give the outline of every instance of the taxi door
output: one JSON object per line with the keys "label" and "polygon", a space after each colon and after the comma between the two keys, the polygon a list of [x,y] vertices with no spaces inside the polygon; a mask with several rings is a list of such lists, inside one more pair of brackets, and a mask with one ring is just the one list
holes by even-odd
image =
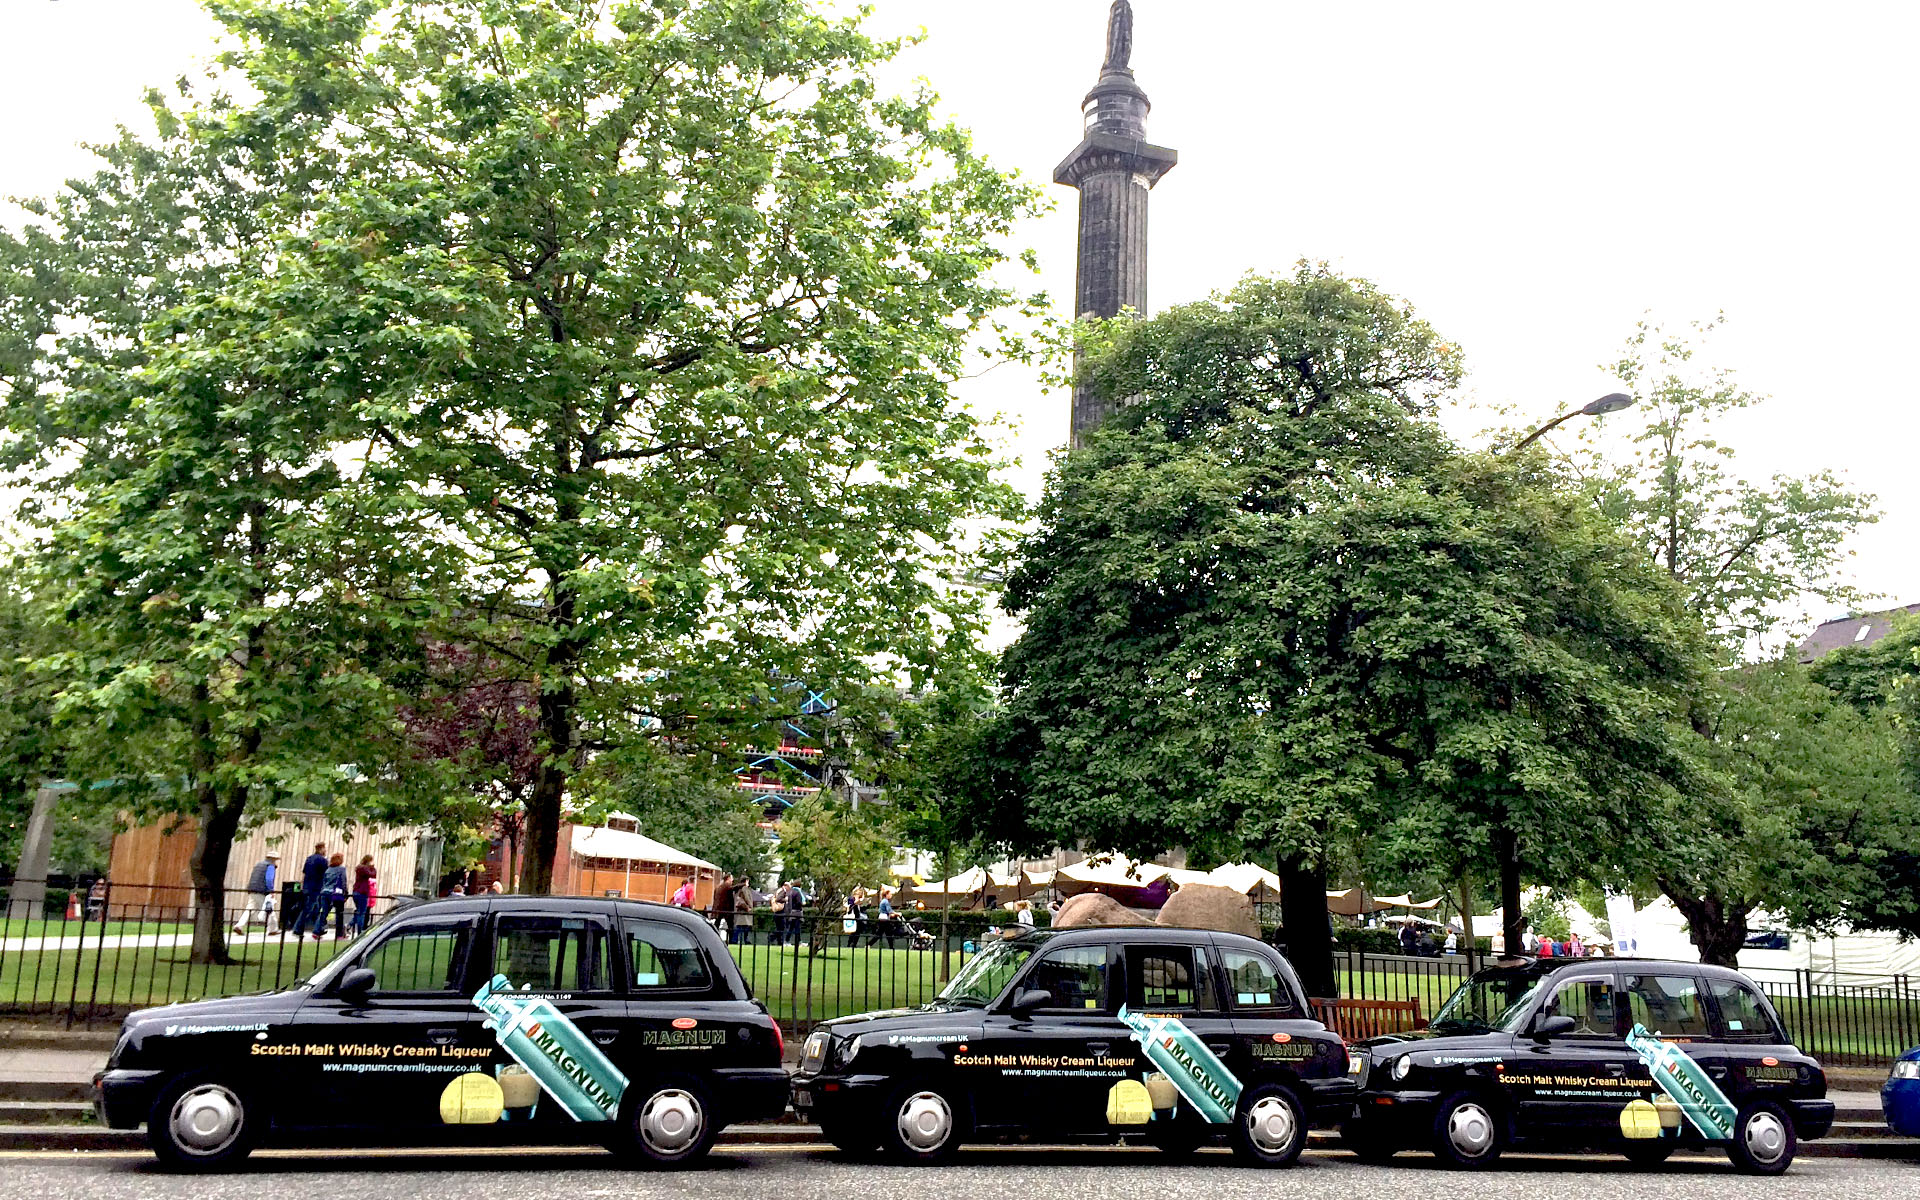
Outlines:
{"label": "taxi door", "polygon": [[375,972],[375,985],[364,995],[345,995],[331,989],[314,994],[300,1006],[291,1029],[299,1055],[274,1059],[271,1077],[284,1081],[284,1101],[276,1112],[276,1122],[297,1127],[370,1126],[403,1130],[443,1125],[442,1100],[460,1075],[485,1068],[490,1039],[472,1002],[480,913],[468,912],[390,922],[371,933],[349,970],[362,967]]}
{"label": "taxi door", "polygon": [[1245,1087],[1258,1075],[1288,1073],[1300,1078],[1315,1070],[1313,1062],[1325,1033],[1284,975],[1275,951],[1231,946],[1217,948],[1225,1007],[1231,1012],[1235,1056],[1226,1062]]}
{"label": "taxi door", "polygon": [[[1649,1072],[1625,1043],[1625,1013],[1617,977],[1611,968],[1565,970],[1549,979],[1552,990],[1524,1032],[1516,1036],[1512,1072],[1527,1074],[1528,1082],[1520,1086],[1518,1114],[1525,1133],[1546,1142],[1580,1145],[1617,1139],[1621,1133],[1620,1115],[1630,1101],[1645,1098],[1651,1085]],[[1542,1035],[1536,1032],[1545,1020],[1558,1016],[1573,1020],[1572,1030]]]}
{"label": "taxi door", "polygon": [[[1177,1020],[1229,1070],[1244,1088],[1257,1068],[1247,1048],[1247,1039],[1238,1035],[1235,1023],[1220,1002],[1212,947],[1168,942],[1127,944],[1124,951],[1128,1012],[1145,1017],[1166,1016]],[[1135,1041],[1133,1048],[1140,1072],[1152,1074],[1158,1071]],[[1185,1116],[1199,1115],[1190,1103],[1182,1101],[1177,1107],[1187,1110]]]}
{"label": "taxi door", "polygon": [[[611,929],[605,916],[591,911],[571,912],[513,907],[510,902],[496,907],[486,979],[505,976],[515,1004],[544,1000],[565,1024],[570,1025],[624,1075],[621,1064],[630,1054],[626,1001],[615,971]],[[540,1079],[500,1047],[496,1038],[493,1060],[504,1093],[504,1120],[571,1127],[580,1121],[540,1085]],[[537,1062],[535,1072],[548,1069]]]}
{"label": "taxi door", "polygon": [[1046,1001],[1028,1012],[996,1011],[985,1023],[985,1048],[997,1059],[993,1086],[982,1089],[981,1122],[1015,1124],[1045,1132],[1080,1133],[1105,1131],[1108,1092],[1122,1077],[1137,1076],[1134,1042],[1117,1014],[1120,998],[1114,983],[1119,970],[1114,946],[1105,942],[1046,949],[1035,959],[1007,999],[1030,990],[1044,992]]}

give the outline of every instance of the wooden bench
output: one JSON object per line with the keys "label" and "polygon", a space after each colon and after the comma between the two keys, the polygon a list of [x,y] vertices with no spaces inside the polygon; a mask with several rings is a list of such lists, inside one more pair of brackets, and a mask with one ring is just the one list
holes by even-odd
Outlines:
{"label": "wooden bench", "polygon": [[1426,1022],[1421,1014],[1419,999],[1404,1000],[1316,999],[1311,1001],[1319,1020],[1349,1041],[1390,1034],[1410,1032],[1426,1028]]}

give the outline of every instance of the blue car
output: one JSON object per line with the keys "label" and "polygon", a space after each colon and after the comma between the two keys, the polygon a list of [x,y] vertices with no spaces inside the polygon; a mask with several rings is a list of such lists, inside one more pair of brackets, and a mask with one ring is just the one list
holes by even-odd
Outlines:
{"label": "blue car", "polygon": [[1881,1092],[1882,1103],[1887,1123],[1896,1134],[1912,1137],[1920,1137],[1920,1047],[1915,1047],[1896,1061]]}

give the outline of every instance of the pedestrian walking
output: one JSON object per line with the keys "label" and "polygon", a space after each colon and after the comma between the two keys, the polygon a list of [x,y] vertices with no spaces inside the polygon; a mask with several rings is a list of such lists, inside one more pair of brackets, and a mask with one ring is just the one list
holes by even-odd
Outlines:
{"label": "pedestrian walking", "polygon": [[733,884],[734,898],[734,908],[729,939],[729,944],[751,944],[754,900],[754,893],[750,878],[744,874]]}
{"label": "pedestrian walking", "polygon": [[805,907],[810,898],[798,883],[789,881],[790,890],[786,920],[789,939],[796,948],[801,944]]}
{"label": "pedestrian walking", "polygon": [[368,853],[354,869],[352,896],[354,907],[353,932],[356,937],[365,932],[376,892],[378,872],[372,855]]}
{"label": "pedestrian walking", "polygon": [[690,877],[682,883],[673,893],[669,903],[675,906],[689,909],[693,907],[695,891],[695,880]]}
{"label": "pedestrian walking", "polygon": [[260,917],[263,928],[270,932],[273,909],[273,892],[276,885],[279,855],[270,851],[251,869],[246,889],[246,896],[233,928],[234,935],[242,938],[256,914]]}
{"label": "pedestrian walking", "polygon": [[734,904],[734,877],[730,872],[724,875],[713,891],[709,907],[710,922],[718,933],[723,937],[729,937]]}
{"label": "pedestrian walking", "polygon": [[793,891],[791,882],[781,881],[771,896],[770,907],[773,918],[773,931],[772,944],[777,946],[785,943],[788,930],[787,925],[787,914]]}
{"label": "pedestrian walking", "polygon": [[304,861],[302,867],[302,910],[293,928],[296,938],[311,924],[317,939],[319,916],[326,906],[322,891],[324,878],[329,865],[324,842],[317,842],[313,851]]}

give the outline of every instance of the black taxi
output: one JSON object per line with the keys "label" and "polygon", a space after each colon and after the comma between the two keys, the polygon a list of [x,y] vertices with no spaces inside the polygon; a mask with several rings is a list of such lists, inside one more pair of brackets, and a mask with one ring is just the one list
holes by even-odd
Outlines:
{"label": "black taxi", "polygon": [[1152,927],[1103,927],[1031,932],[991,944],[963,967],[932,1002],[917,1009],[873,1013],[825,1022],[808,1036],[793,1085],[795,1109],[844,1151],[861,1154],[878,1147],[899,1160],[924,1163],[945,1160],[964,1140],[1018,1134],[1064,1142],[1138,1137],[1174,1154],[1187,1154],[1223,1134],[1241,1158],[1281,1166],[1298,1157],[1311,1125],[1336,1123],[1354,1104],[1344,1041],[1316,1020],[1292,968],[1273,948],[1241,935]]}
{"label": "black taxi", "polygon": [[1508,1144],[1544,1150],[1598,1149],[1619,1151],[1638,1165],[1657,1165],[1678,1148],[1722,1147],[1740,1170],[1775,1175],[1790,1165],[1799,1141],[1826,1136],[1835,1117],[1821,1066],[1794,1047],[1770,1001],[1746,976],[1728,968],[1676,961],[1577,958],[1505,961],[1475,974],[1458,988],[1424,1032],[1373,1039],[1353,1047],[1360,1096],[1342,1140],[1363,1158],[1382,1159],[1403,1148],[1429,1148],[1445,1163],[1466,1168],[1491,1164]]}
{"label": "black taxi", "polygon": [[390,917],[300,985],[276,992],[141,1010],[127,1018],[98,1085],[100,1120],[114,1129],[147,1125],[149,1144],[164,1164],[203,1170],[234,1163],[262,1143],[478,1145],[602,1141],[641,1163],[679,1164],[703,1155],[721,1126],[779,1116],[788,1104],[780,1034],[711,927],[681,908],[619,900],[493,896],[425,902]]}

